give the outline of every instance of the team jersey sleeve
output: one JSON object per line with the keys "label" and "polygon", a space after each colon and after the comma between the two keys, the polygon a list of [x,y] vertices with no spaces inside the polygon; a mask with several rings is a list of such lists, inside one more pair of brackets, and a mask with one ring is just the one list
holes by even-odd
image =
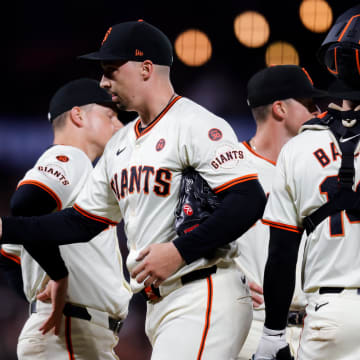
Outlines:
{"label": "team jersey sleeve", "polygon": [[223,191],[234,185],[250,180],[258,179],[256,170],[251,167],[250,162],[245,159],[244,154],[240,147],[237,137],[230,125],[224,120],[206,111],[200,111],[186,119],[192,123],[187,125],[182,132],[179,140],[180,156],[184,167],[190,166],[196,169],[208,183],[215,193]]}
{"label": "team jersey sleeve", "polygon": [[295,187],[291,171],[287,165],[291,163],[291,157],[287,150],[289,148],[285,145],[280,152],[276,167],[274,178],[273,177],[272,189],[269,196],[262,220],[263,223],[272,227],[297,233],[302,233],[301,223],[294,204],[296,200]]}
{"label": "team jersey sleeve", "polygon": [[73,208],[90,219],[102,222],[110,225],[115,225],[121,221],[122,217],[120,210],[119,205],[111,188],[111,183],[108,178],[106,163],[106,153],[99,160],[95,168],[84,187],[77,198]]}
{"label": "team jersey sleeve", "polygon": [[23,282],[21,268],[21,260],[20,256],[22,246],[18,245],[3,244],[0,250],[0,270],[2,270],[4,277],[9,285],[22,299],[26,300],[23,288]]}
{"label": "team jersey sleeve", "polygon": [[7,258],[18,264],[22,263],[20,258],[21,256],[22,247],[21,245],[7,244],[3,244],[1,247],[0,252],[2,256]]}
{"label": "team jersey sleeve", "polygon": [[45,152],[40,158],[32,169],[28,171],[23,179],[18,183],[18,189],[26,185],[32,185],[37,187],[51,196],[56,203],[56,210],[60,210],[70,205],[74,200],[78,188],[85,180],[92,168],[91,162],[84,153],[77,149],[66,146],[54,146]]}

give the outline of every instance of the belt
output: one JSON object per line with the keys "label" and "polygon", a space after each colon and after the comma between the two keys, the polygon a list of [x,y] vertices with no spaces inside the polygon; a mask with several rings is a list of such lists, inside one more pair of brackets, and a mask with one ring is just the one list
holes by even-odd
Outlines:
{"label": "belt", "polygon": [[289,311],[288,315],[288,319],[287,326],[301,326],[303,325],[303,321],[305,317],[306,313],[305,310],[300,310],[298,311]]}
{"label": "belt", "polygon": [[[214,266],[197,270],[195,270],[182,276],[181,275],[180,281],[181,279],[181,284],[184,285],[193,281],[208,278],[211,274],[216,273],[217,269],[217,268],[216,264]],[[154,302],[161,299],[161,297],[159,289],[154,287],[152,284],[151,286],[145,287],[141,292],[142,295],[145,299],[146,300],[150,302]]]}
{"label": "belt", "polygon": [[[343,287],[320,287],[319,290],[319,294],[336,293],[341,293],[346,289]],[[359,296],[360,294],[360,288],[354,288],[350,289],[356,291]]]}
{"label": "belt", "polygon": [[[89,310],[85,307],[74,305],[66,302],[63,312],[64,316],[72,317],[80,319],[89,321],[100,326],[105,327],[111,330],[116,333],[118,333],[123,325],[123,321],[111,317],[105,312],[93,309]],[[37,301],[33,301],[30,305],[30,313],[37,313]],[[92,316],[88,311],[92,312],[96,312],[96,316]]]}

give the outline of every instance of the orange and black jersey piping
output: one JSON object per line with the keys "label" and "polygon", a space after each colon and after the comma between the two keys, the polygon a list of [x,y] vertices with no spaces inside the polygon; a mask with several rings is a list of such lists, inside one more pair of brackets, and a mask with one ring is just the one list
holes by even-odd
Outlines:
{"label": "orange and black jersey piping", "polygon": [[140,117],[137,121],[135,125],[135,134],[137,139],[150,131],[164,116],[175,103],[176,102],[182,97],[178,95],[174,95],[173,97],[161,112],[144,128],[141,127],[141,122]]}
{"label": "orange and black jersey piping", "polygon": [[285,224],[268,220],[263,218],[262,220],[261,220],[264,225],[268,225],[269,226],[287,231],[294,232],[300,234],[302,234],[303,230],[302,228],[296,226],[290,225]]}

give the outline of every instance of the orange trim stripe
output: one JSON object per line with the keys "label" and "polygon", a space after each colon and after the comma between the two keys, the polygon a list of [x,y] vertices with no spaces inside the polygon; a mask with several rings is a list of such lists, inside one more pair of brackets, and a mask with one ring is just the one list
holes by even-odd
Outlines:
{"label": "orange trim stripe", "polygon": [[68,352],[69,360],[75,360],[71,337],[71,318],[67,316],[65,318],[65,329],[66,347]]}
{"label": "orange trim stripe", "polygon": [[17,189],[21,186],[27,184],[29,184],[34,185],[39,187],[43,190],[45,191],[56,201],[57,205],[57,209],[60,210],[62,209],[62,203],[60,199],[54,191],[50,188],[44,184],[39,181],[33,180],[24,180],[18,185]]}
{"label": "orange trim stripe", "polygon": [[328,66],[327,68],[330,73],[334,74],[338,74],[337,61],[337,48],[334,49],[335,70],[335,71],[331,69]]}
{"label": "orange trim stripe", "polygon": [[326,111],[322,113],[316,116],[316,117],[321,119],[322,118],[323,118],[327,115],[328,111]]}
{"label": "orange trim stripe", "polygon": [[343,30],[339,37],[337,41],[339,42],[343,39],[342,38],[345,34],[347,30],[347,29],[353,20],[355,18],[360,16],[359,14],[357,15],[352,16]]}
{"label": "orange trim stripe", "polygon": [[5,250],[1,248],[0,253],[5,257],[15,262],[20,265],[21,265],[21,261],[20,257],[17,256],[9,253],[5,251]]}
{"label": "orange trim stripe", "polygon": [[359,53],[357,48],[356,50],[356,61],[358,73],[360,76],[360,70],[359,57]]}
{"label": "orange trim stripe", "polygon": [[264,157],[254,151],[249,144],[245,141],[242,142],[245,147],[252,153],[256,156],[266,161],[272,163],[270,164],[276,165],[276,162],[275,162]]}
{"label": "orange trim stripe", "polygon": [[150,124],[150,125],[140,132],[139,128],[141,122],[139,117],[139,120],[136,122],[135,127],[135,131],[136,137],[137,139],[150,131],[160,120],[168,111],[173,105],[173,104],[181,98],[181,96],[176,96],[166,107],[161,113],[157,119]]}
{"label": "orange trim stripe", "polygon": [[96,221],[97,221],[110,225],[117,225],[117,222],[115,222],[111,220],[100,216],[94,215],[81,208],[81,207],[76,204],[74,204],[73,207],[74,209],[84,216]]}
{"label": "orange trim stripe", "polygon": [[213,189],[214,193],[218,193],[227,189],[237,184],[248,181],[252,180],[256,180],[258,179],[258,175],[256,174],[251,174],[238,178],[234,179],[222,185],[217,187],[218,188]]}
{"label": "orange trim stripe", "polygon": [[284,230],[293,232],[297,233],[301,233],[304,231],[300,228],[295,226],[289,225],[284,224],[270,221],[265,219],[262,219],[261,222],[266,225],[268,225],[272,227],[277,228]]}
{"label": "orange trim stripe", "polygon": [[314,85],[313,81],[309,74],[305,68],[302,68],[303,71],[308,78],[311,84]]}
{"label": "orange trim stripe", "polygon": [[200,345],[200,346],[196,360],[201,360],[204,350],[207,336],[210,326],[210,322],[212,306],[213,296],[213,288],[212,277],[210,276],[206,279],[207,281],[208,290],[207,309],[206,308],[205,326],[203,332],[202,339]]}

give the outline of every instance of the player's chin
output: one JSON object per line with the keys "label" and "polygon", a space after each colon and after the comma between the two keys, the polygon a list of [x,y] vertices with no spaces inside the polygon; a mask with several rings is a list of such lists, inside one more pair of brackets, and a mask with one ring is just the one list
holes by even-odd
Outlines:
{"label": "player's chin", "polygon": [[129,107],[124,104],[125,103],[120,102],[117,102],[116,107],[117,105],[118,110],[123,111],[131,111],[127,108]]}

